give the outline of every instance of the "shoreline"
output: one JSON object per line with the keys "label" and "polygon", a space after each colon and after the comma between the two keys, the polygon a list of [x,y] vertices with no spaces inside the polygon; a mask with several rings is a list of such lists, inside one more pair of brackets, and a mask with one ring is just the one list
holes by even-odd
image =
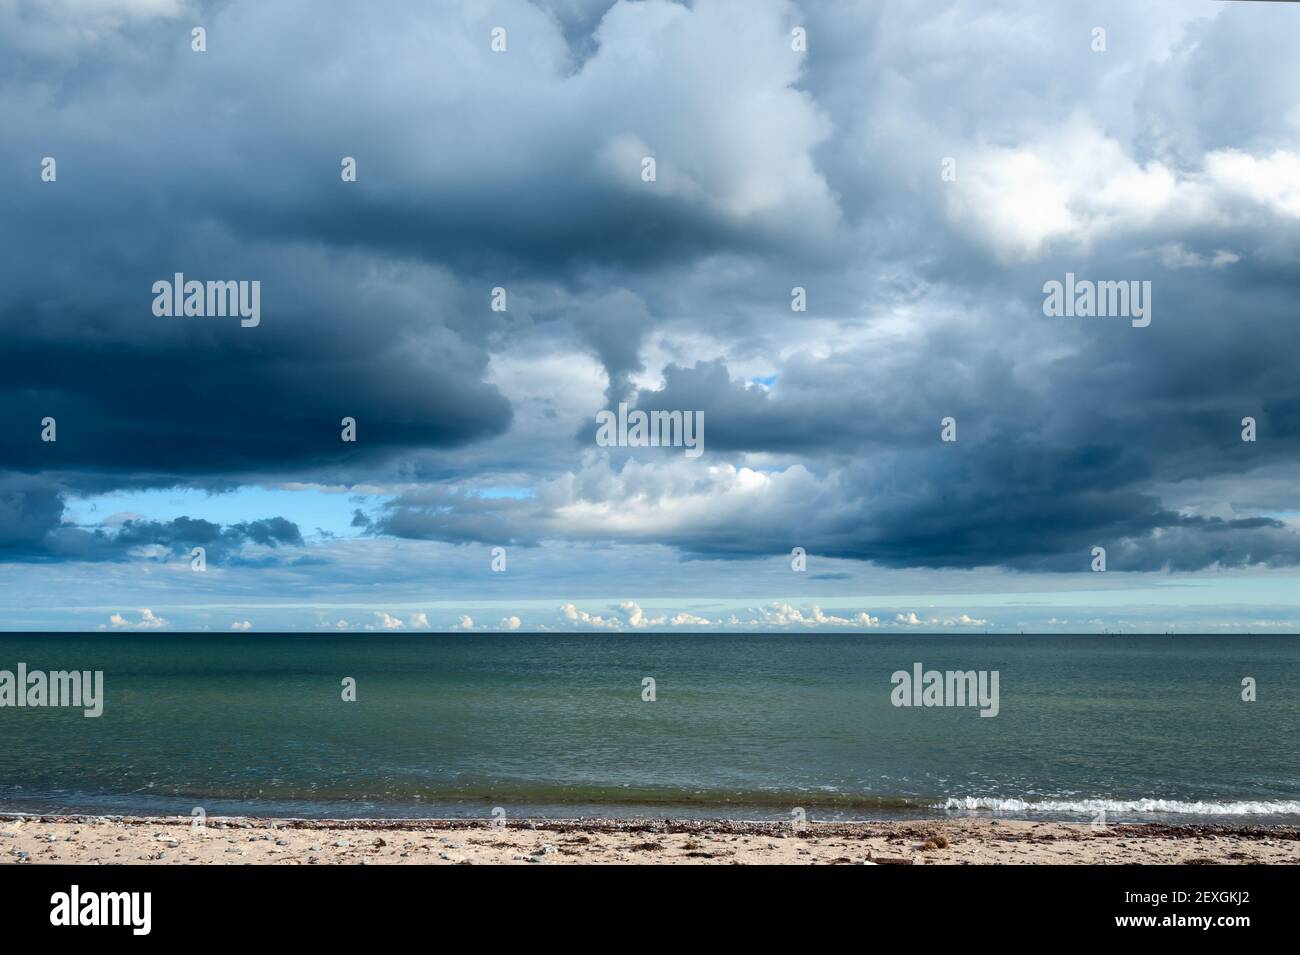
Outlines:
{"label": "shoreline", "polygon": [[511,819],[498,826],[489,819],[323,819],[208,817],[203,827],[178,816],[0,815],[0,862],[24,864],[571,864],[1300,864],[1300,826],[1139,823],[1107,825],[976,818],[794,824],[720,819]]}

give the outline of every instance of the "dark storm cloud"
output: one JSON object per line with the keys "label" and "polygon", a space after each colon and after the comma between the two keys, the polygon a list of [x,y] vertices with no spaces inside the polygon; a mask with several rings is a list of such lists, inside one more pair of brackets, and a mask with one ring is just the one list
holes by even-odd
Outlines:
{"label": "dark storm cloud", "polygon": [[[829,556],[868,560],[889,566],[973,567],[1000,564],[1024,569],[1075,570],[1087,566],[1090,547],[1119,545],[1111,569],[1198,569],[1212,565],[1300,563],[1300,538],[1275,519],[1220,520],[1176,513],[1151,491],[1153,483],[1234,475],[1247,487],[1251,471],[1294,462],[1300,454],[1300,383],[1278,357],[1300,349],[1300,330],[1293,321],[1300,271],[1252,268],[1230,277],[1200,269],[1174,272],[1153,264],[1156,318],[1148,329],[1132,329],[1125,320],[1051,319],[1041,314],[1041,281],[1075,266],[1058,259],[1009,272],[1024,291],[1022,304],[1002,315],[986,315],[971,333],[947,325],[883,352],[870,348],[843,351],[828,360],[791,359],[771,391],[735,380],[721,361],[665,369],[663,389],[642,391],[636,403],[643,408],[703,410],[709,453],[813,453],[825,471],[843,467],[844,479],[816,499],[788,502],[788,539]],[[744,519],[658,538],[704,555],[759,556],[773,553],[776,538],[765,513],[762,528]],[[1124,275],[1132,260],[1100,256],[1089,260],[1089,274]],[[940,419],[950,415],[957,421],[957,442],[940,443]],[[1255,417],[1261,437],[1255,444],[1241,441],[1242,417]],[[1023,354],[1060,354],[1034,367]]]}
{"label": "dark storm cloud", "polygon": [[[0,396],[14,412],[0,439],[0,460],[19,469],[145,470],[199,477],[373,463],[405,450],[452,447],[504,432],[511,419],[508,403],[482,379],[487,334],[502,327],[485,308],[490,288],[588,261],[649,266],[728,246],[774,245],[779,218],[735,215],[691,192],[728,179],[727,164],[707,165],[711,123],[724,102],[681,115],[656,110],[641,121],[654,130],[625,142],[595,119],[623,113],[620,90],[600,87],[623,72],[622,53],[571,74],[569,54],[546,18],[522,5],[507,5],[449,24],[421,5],[409,6],[411,48],[387,54],[392,12],[349,10],[346,31],[313,10],[306,23],[291,9],[237,3],[208,9],[209,52],[194,55],[176,19],[122,16],[95,22],[112,40],[80,50],[76,68],[46,48],[59,38],[55,22],[16,35],[15,46],[59,84],[54,90],[25,70],[7,77],[0,108],[9,136],[0,153],[15,175],[50,154],[60,163],[57,184],[24,174],[6,196],[0,325],[7,344],[0,366]],[[149,313],[152,282],[178,271],[196,279],[259,279],[264,293],[262,326],[241,330],[234,321],[156,318]],[[617,289],[570,318],[607,366],[616,392],[640,365],[636,348],[652,319]],[[572,31],[600,19],[594,4],[559,4],[552,13]],[[494,15],[512,25],[511,56],[493,56],[485,39]],[[652,193],[639,182],[641,154],[662,150],[661,185]],[[27,424],[49,415],[60,421],[58,446],[40,446]],[[342,415],[356,416],[362,439],[348,447],[335,440]],[[281,77],[312,73],[323,56],[337,68],[312,83],[286,84]],[[359,162],[359,182],[341,183],[338,160],[346,153]],[[812,110],[789,90],[784,107],[806,126]],[[660,4],[649,23],[680,20],[687,11]],[[745,75],[720,80],[724,95],[746,95]],[[202,135],[175,135],[204,116],[218,120]],[[449,86],[438,73],[455,62],[468,74]],[[704,166],[681,173],[684,143]],[[686,52],[707,37],[674,32]],[[392,101],[391,89],[437,91]],[[666,56],[653,70],[661,82],[673,67]]]}
{"label": "dark storm cloud", "polygon": [[59,529],[65,505],[58,490],[30,480],[2,479],[0,483],[0,554],[10,559],[21,559],[43,553],[48,554],[47,543],[50,536]]}
{"label": "dark storm cloud", "polygon": [[[206,558],[215,564],[247,562],[248,558],[239,554],[240,547],[248,543],[276,549],[281,546],[302,547],[303,540],[297,524],[282,517],[268,518],[222,526],[206,520],[183,517],[164,522],[132,520],[125,521],[110,542],[113,553],[130,548],[161,547],[167,554],[190,557],[193,547],[205,547]],[[302,558],[291,558],[289,563],[296,563]]]}
{"label": "dark storm cloud", "polygon": [[224,525],[183,516],[169,521],[128,519],[113,527],[83,528],[66,520],[62,491],[30,476],[0,479],[0,562],[64,560],[95,561],[122,561],[145,547],[171,557],[190,557],[193,547],[204,547],[208,561],[217,564],[246,561],[239,551],[248,543],[270,548],[302,546],[304,542],[297,524],[279,516]]}
{"label": "dark storm cloud", "polygon": [[[86,186],[68,167],[41,198],[24,186],[19,214],[28,218],[30,234],[23,237],[11,219],[10,247],[23,253],[7,257],[0,311],[5,347],[0,354],[0,398],[13,413],[0,433],[0,460],[15,468],[57,470],[92,468],[128,475],[139,470],[199,476],[218,476],[381,459],[408,448],[457,445],[505,430],[510,420],[509,404],[481,378],[488,355],[439,319],[460,304],[445,278],[416,269],[404,286],[361,257],[290,246],[261,246],[219,228],[195,227],[168,216],[145,221],[133,209],[164,200],[102,181]],[[262,323],[243,328],[237,318],[157,317],[152,312],[154,281],[172,281],[176,271],[198,280],[260,280]],[[339,438],[343,416],[358,420],[358,442],[344,445]],[[40,420],[51,415],[58,423],[58,442],[40,442]],[[49,227],[50,215],[70,217],[63,229]],[[94,210],[100,222],[82,222],[82,210]],[[73,262],[82,275],[69,278]]]}

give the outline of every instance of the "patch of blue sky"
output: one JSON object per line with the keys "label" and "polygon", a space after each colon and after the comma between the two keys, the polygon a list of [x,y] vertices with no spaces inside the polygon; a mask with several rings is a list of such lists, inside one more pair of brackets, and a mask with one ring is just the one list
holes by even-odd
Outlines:
{"label": "patch of blue sky", "polygon": [[516,486],[504,486],[479,489],[476,493],[480,497],[486,499],[510,499],[525,500],[535,498],[535,488]]}

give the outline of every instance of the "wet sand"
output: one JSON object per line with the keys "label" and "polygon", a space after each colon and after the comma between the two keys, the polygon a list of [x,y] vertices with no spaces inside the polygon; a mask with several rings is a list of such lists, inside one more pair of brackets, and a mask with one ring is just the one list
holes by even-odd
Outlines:
{"label": "wet sand", "polygon": [[24,864],[523,864],[1300,864],[1300,828],[1146,824],[1107,826],[990,819],[804,824],[726,821],[572,820],[513,820],[496,829],[489,820],[320,820],[209,818],[201,829],[178,817],[0,816],[0,862]]}

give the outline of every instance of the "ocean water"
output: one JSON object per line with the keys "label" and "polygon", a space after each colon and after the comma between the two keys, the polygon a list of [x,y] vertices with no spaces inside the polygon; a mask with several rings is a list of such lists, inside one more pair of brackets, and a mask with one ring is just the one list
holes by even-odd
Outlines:
{"label": "ocean water", "polygon": [[[797,806],[812,820],[967,815],[1076,819],[1202,821],[1296,824],[1300,819],[1300,637],[1258,636],[572,635],[414,635],[2,634],[0,670],[103,670],[104,715],[88,720],[79,709],[0,707],[0,811],[188,814],[199,805],[208,813],[314,817],[488,817],[498,805],[509,815],[788,818]],[[894,707],[890,675],[918,662],[927,669],[999,671],[999,714],[989,719],[972,707]],[[1257,702],[1241,701],[1241,680],[1257,680]],[[340,699],[346,676],[356,680],[357,702]],[[641,700],[644,677],[656,680],[656,701]]]}

